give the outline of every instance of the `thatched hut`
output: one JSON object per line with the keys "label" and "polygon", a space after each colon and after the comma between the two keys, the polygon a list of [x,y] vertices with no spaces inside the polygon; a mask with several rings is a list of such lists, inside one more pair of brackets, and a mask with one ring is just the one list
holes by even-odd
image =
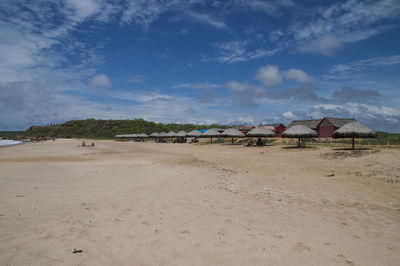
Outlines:
{"label": "thatched hut", "polygon": [[186,139],[187,133],[184,131],[180,131],[176,133],[175,134],[176,140],[175,138],[174,143],[186,143]]}
{"label": "thatched hut", "polygon": [[302,145],[302,138],[306,138],[317,137],[318,135],[319,134],[315,131],[306,126],[302,125],[296,125],[287,129],[282,133],[282,137],[287,138],[298,138],[298,147],[305,147],[305,146],[304,142]]}
{"label": "thatched hut", "polygon": [[178,137],[186,137],[187,135],[188,134],[184,131],[180,131],[176,133],[175,136]]}
{"label": "thatched hut", "polygon": [[191,141],[191,143],[196,143],[198,142],[197,138],[200,137],[201,137],[201,132],[200,132],[197,130],[193,130],[187,133],[187,137],[192,138]]}
{"label": "thatched hut", "polygon": [[154,138],[155,142],[159,142],[159,140],[160,134],[157,132],[155,132],[149,135],[149,136]]}
{"label": "thatched hut", "polygon": [[193,130],[187,133],[188,138],[189,137],[196,137],[194,138],[199,137],[201,136],[201,133],[197,130]]}
{"label": "thatched hut", "polygon": [[167,135],[166,137],[167,133],[166,132],[163,132],[159,133],[159,141],[157,141],[161,143],[166,142],[166,139]]}
{"label": "thatched hut", "polygon": [[356,121],[352,122],[351,122],[344,125],[338,129],[333,133],[333,138],[352,138],[352,148],[354,151],[354,139],[357,138],[376,138],[377,136],[376,132],[375,131],[360,123]]}
{"label": "thatched hut", "polygon": [[[257,137],[258,139],[256,146],[262,146],[266,145],[266,141],[264,140],[263,142],[262,138],[269,137],[275,137],[276,135],[276,133],[265,126],[258,126],[260,127],[256,127],[249,131],[246,135],[248,137]],[[248,144],[248,146],[252,146],[253,145],[253,141],[251,140]]]}
{"label": "thatched hut", "polygon": [[171,138],[176,136],[176,132],[172,131],[169,132],[164,135],[167,137],[171,137]]}
{"label": "thatched hut", "polygon": [[240,138],[244,137],[244,134],[242,132],[235,128],[231,128],[227,130],[222,133],[221,136],[226,137],[231,137],[232,141],[232,145],[234,142],[234,138]]}
{"label": "thatched hut", "polygon": [[246,135],[246,136],[253,137],[274,137],[275,135],[275,133],[267,128],[265,127],[263,127],[259,126],[261,127],[256,127],[250,130]]}
{"label": "thatched hut", "polygon": [[221,134],[218,130],[218,129],[213,128],[211,129],[210,129],[206,131],[201,134],[201,137],[209,137],[211,138],[211,142],[212,144],[212,139],[213,137],[217,137],[221,136]]}

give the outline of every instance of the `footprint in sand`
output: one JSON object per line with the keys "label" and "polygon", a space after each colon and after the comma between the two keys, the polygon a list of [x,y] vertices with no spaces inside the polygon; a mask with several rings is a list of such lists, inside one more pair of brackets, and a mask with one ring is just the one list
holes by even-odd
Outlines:
{"label": "footprint in sand", "polygon": [[295,250],[300,253],[306,252],[306,251],[310,252],[311,250],[310,248],[306,246],[303,242],[300,242],[296,243],[296,245]]}
{"label": "footprint in sand", "polygon": [[355,264],[351,261],[347,260],[345,255],[341,254],[338,254],[337,257],[339,257],[339,258],[344,260],[344,262],[345,262],[349,265],[354,266]]}

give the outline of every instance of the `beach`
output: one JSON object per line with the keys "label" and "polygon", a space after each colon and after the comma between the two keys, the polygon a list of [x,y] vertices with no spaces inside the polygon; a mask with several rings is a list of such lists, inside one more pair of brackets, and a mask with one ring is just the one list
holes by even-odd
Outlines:
{"label": "beach", "polygon": [[0,265],[400,265],[400,149],[376,147],[355,152],[323,146],[303,149],[297,149],[282,145],[249,148],[241,145],[221,145],[121,142],[109,140],[85,140],[86,144],[94,142],[95,147],[78,147],[82,141],[70,138],[0,148]]}

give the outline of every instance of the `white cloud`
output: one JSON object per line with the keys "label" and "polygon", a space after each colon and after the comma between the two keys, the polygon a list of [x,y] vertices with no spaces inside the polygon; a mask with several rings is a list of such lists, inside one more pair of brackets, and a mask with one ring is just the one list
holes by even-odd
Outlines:
{"label": "white cloud", "polygon": [[97,87],[111,87],[112,84],[110,79],[107,75],[103,74],[99,74],[94,77],[93,78],[91,81],[91,85]]}
{"label": "white cloud", "polygon": [[340,39],[335,36],[331,34],[327,34],[327,35],[322,36],[307,43],[303,44],[298,47],[299,51],[305,53],[313,53],[325,55],[330,56],[334,56],[335,52],[339,50],[343,47],[343,43]]}
{"label": "white cloud", "polygon": [[258,81],[260,81],[263,85],[267,87],[276,86],[280,85],[282,82],[282,74],[281,74],[278,66],[274,65],[267,65],[267,66],[259,68],[255,77]]}
{"label": "white cloud", "polygon": [[188,88],[193,89],[202,89],[215,88],[219,88],[222,86],[220,85],[207,82],[203,82],[201,83],[184,83],[176,84],[172,86],[171,87],[171,88],[178,89]]}
{"label": "white cloud", "polygon": [[80,1],[82,0],[67,0],[65,1],[67,8],[68,8],[72,10],[72,16],[71,16],[74,20],[81,21],[99,12],[99,11],[101,7],[102,6],[100,1],[90,0]]}
{"label": "white cloud", "polygon": [[281,71],[278,66],[274,65],[267,65],[267,66],[259,68],[255,76],[255,79],[261,82],[264,86],[268,87],[272,87],[281,85],[283,78],[288,79],[294,80],[298,82],[306,84],[309,83],[313,83],[314,79],[301,69],[296,69],[292,68],[285,71]]}
{"label": "white cloud", "polygon": [[122,13],[121,22],[127,24],[131,24],[129,23],[134,22],[137,24],[142,26],[146,29],[148,29],[153,21],[157,20],[162,13],[166,11],[174,4],[170,1],[166,1],[165,3],[161,5],[157,1],[151,0],[137,0],[133,1],[128,1],[127,4]]}
{"label": "white cloud", "polygon": [[282,114],[283,116],[284,117],[288,119],[292,119],[294,116],[292,112],[288,111]]}
{"label": "white cloud", "polygon": [[225,87],[231,94],[235,101],[239,103],[239,105],[244,106],[253,106],[257,105],[256,102],[259,99],[264,98],[267,96],[267,92],[264,88],[247,83],[242,83],[235,81],[229,81],[231,82],[227,82]]}
{"label": "white cloud", "polygon": [[211,26],[218,29],[224,29],[222,30],[228,29],[228,26],[222,21],[217,20],[217,19],[210,16],[206,14],[202,14],[191,11],[188,11],[184,13],[192,20],[196,22]]}
{"label": "white cloud", "polygon": [[275,0],[271,1],[251,0],[253,1],[247,0],[239,0],[234,3],[236,6],[237,4],[239,8],[246,7],[250,8],[257,11],[262,11],[266,13],[271,16],[277,16],[280,14],[280,10],[286,8],[290,8],[295,6],[295,2],[291,0]]}
{"label": "white cloud", "polygon": [[293,34],[294,38],[297,42],[298,50],[302,52],[315,53],[331,56],[336,52],[345,44],[365,40],[385,31],[391,29],[390,24],[398,15],[400,11],[400,2],[396,0],[363,1],[357,0],[348,0],[344,3],[336,3],[327,8],[320,8],[316,11],[312,9],[306,17],[304,22],[298,21],[289,27],[289,31]]}
{"label": "white cloud", "polygon": [[215,44],[213,45],[217,48],[219,55],[214,57],[203,58],[203,62],[213,61],[221,63],[227,63],[231,64],[241,62],[243,62],[268,56],[272,56],[278,53],[281,49],[273,49],[271,50],[259,48],[251,49],[248,48],[250,41],[240,40],[242,41],[232,41]]}
{"label": "white cloud", "polygon": [[284,32],[280,30],[273,30],[275,31],[271,31],[268,36],[269,36],[269,38],[272,42],[276,42],[280,40],[282,37],[283,35],[284,37]]}
{"label": "white cloud", "polygon": [[327,75],[324,76],[324,78],[329,79],[346,78],[353,73],[362,72],[371,68],[400,64],[400,55],[392,55],[394,56],[389,56],[375,57],[356,61],[345,64],[339,64],[335,65],[329,70]]}
{"label": "white cloud", "polygon": [[179,21],[181,16],[187,20],[206,25],[219,29],[225,30],[229,28],[224,22],[205,13],[200,13],[193,11],[192,6],[198,1],[172,0],[161,1],[153,0],[134,0],[132,1],[128,1],[126,7],[122,11],[121,22],[125,24],[135,23],[142,26],[146,30],[148,30],[151,24],[157,20],[163,13],[171,11],[175,12],[175,17],[170,21]]}
{"label": "white cloud", "polygon": [[304,70],[298,69],[293,69],[293,68],[286,71],[283,71],[283,74],[285,78],[295,80],[302,83],[308,83],[313,82],[313,78],[303,71]]}
{"label": "white cloud", "polygon": [[129,78],[128,77],[128,82],[133,83],[143,83],[144,81],[144,77],[141,75],[137,75],[133,76]]}

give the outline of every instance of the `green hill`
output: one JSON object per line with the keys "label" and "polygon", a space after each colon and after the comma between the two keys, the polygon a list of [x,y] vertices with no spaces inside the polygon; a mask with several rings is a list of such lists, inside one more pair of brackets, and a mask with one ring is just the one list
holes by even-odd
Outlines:
{"label": "green hill", "polygon": [[73,120],[60,124],[48,126],[32,126],[24,133],[28,137],[38,137],[42,136],[46,137],[50,137],[54,136],[62,138],[111,138],[118,134],[143,133],[150,134],[154,132],[184,131],[188,132],[195,129],[201,129],[217,127],[218,128],[229,128],[225,125],[215,125],[217,124],[207,125],[181,124],[172,123],[166,124],[150,122],[142,119],[128,120],[105,120],[88,119],[84,120]]}

